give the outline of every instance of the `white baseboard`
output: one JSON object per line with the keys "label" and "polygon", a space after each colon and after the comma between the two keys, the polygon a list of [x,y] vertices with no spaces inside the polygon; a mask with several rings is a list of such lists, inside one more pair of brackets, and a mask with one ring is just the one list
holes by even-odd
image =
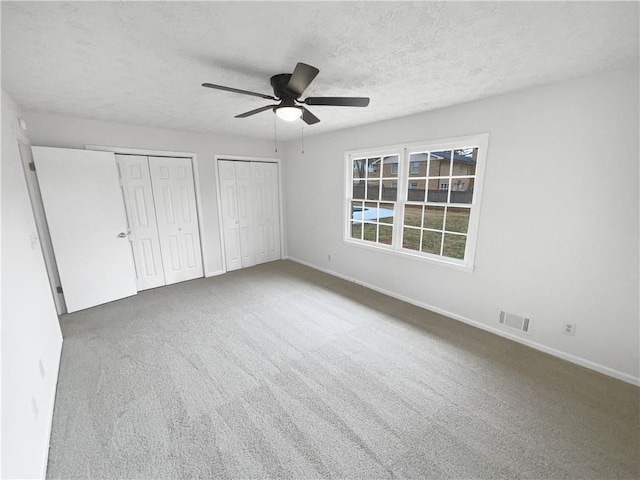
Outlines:
{"label": "white baseboard", "polygon": [[640,377],[636,377],[581,357],[558,350],[540,343],[525,339],[499,329],[440,308],[427,304],[359,280],[310,263],[293,257],[287,257],[288,260],[298,263],[328,274],[357,284],[400,300],[464,323],[527,346],[578,365],[640,387]]}
{"label": "white baseboard", "polygon": [[224,270],[217,270],[219,271],[208,272],[205,274],[205,278],[207,278],[219,275],[226,273]]}

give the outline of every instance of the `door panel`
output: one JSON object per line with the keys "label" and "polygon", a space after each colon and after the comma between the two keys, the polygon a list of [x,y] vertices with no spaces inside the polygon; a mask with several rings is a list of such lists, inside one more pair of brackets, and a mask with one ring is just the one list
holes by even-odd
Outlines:
{"label": "door panel", "polygon": [[276,163],[258,162],[251,162],[252,184],[254,195],[254,221],[257,246],[256,251],[256,263],[262,263],[281,259],[280,238],[279,195],[278,175],[277,171],[278,167]]}
{"label": "door panel", "polygon": [[236,172],[237,197],[238,207],[238,217],[240,233],[240,247],[242,267],[245,268],[256,264],[254,249],[253,221],[251,207],[253,203],[252,199],[251,170],[251,162],[235,162]]}
{"label": "door panel", "polygon": [[221,204],[223,234],[224,242],[224,251],[226,267],[227,272],[242,268],[242,263],[240,253],[240,240],[239,225],[237,205],[237,193],[235,163],[234,161],[218,161],[218,168]]}
{"label": "door panel", "polygon": [[118,163],[121,184],[124,196],[130,233],[129,235],[136,268],[136,286],[138,291],[165,285],[165,280],[157,224],[148,160],[147,156],[121,155],[115,155]]}
{"label": "door panel", "polygon": [[127,221],[114,153],[40,147],[32,147],[33,155],[45,211],[68,312],[73,312],[136,294],[136,276],[131,248],[127,239]]}
{"label": "door panel", "polygon": [[165,278],[167,284],[203,277],[203,269],[201,251],[199,226],[198,225],[191,159],[185,158],[157,157],[149,157],[149,167],[154,195],[161,251],[166,263],[169,258],[170,268],[165,264]]}

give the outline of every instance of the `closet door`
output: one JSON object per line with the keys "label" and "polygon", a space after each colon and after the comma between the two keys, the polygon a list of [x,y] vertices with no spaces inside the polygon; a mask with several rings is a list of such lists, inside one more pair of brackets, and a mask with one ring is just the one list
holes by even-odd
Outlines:
{"label": "closet door", "polygon": [[244,162],[240,161],[236,163],[237,206],[238,212],[240,241],[241,261],[243,268],[249,267],[256,264],[254,249],[254,242],[252,206],[251,162]]}
{"label": "closet door", "polygon": [[191,159],[185,158],[157,157],[148,157],[149,163],[158,227],[166,284],[171,284],[196,278],[203,277],[203,270],[200,241]]}
{"label": "closet door", "polygon": [[279,200],[278,175],[278,167],[277,163],[252,162],[251,166],[253,197],[253,203],[255,238],[255,256],[257,264],[281,259],[280,236]]}
{"label": "closet door", "polygon": [[152,188],[147,156],[121,155],[116,155],[119,169],[120,181],[124,196],[129,228],[129,239],[133,253],[136,270],[136,286],[138,291],[165,285],[165,281]]}
{"label": "closet door", "polygon": [[242,268],[242,261],[240,253],[240,238],[237,202],[236,171],[234,161],[221,161],[218,162],[219,183],[221,203],[222,221],[222,226],[224,241],[224,249],[226,268],[227,272]]}

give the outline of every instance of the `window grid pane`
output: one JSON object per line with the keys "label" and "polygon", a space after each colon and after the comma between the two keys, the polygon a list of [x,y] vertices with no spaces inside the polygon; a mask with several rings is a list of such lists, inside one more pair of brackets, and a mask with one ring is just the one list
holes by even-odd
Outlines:
{"label": "window grid pane", "polygon": [[405,227],[403,230],[403,248],[419,251],[420,250],[421,234],[421,229],[415,228]]}
{"label": "window grid pane", "polygon": [[448,257],[458,259],[464,259],[466,243],[467,236],[463,235],[444,233],[443,250],[442,255]]}
{"label": "window grid pane", "polygon": [[353,180],[352,198],[357,199],[363,199],[365,198],[365,194],[366,184],[364,180]]}
{"label": "window grid pane", "polygon": [[391,155],[383,157],[383,161],[382,176],[385,178],[397,178],[398,174],[399,155]]}
{"label": "window grid pane", "polygon": [[358,178],[365,178],[366,176],[366,159],[354,159],[353,162],[353,168],[352,177],[354,180]]}
{"label": "window grid pane", "polygon": [[380,178],[381,174],[381,167],[380,163],[382,158],[377,158],[371,158],[367,159],[367,178],[375,179]]}

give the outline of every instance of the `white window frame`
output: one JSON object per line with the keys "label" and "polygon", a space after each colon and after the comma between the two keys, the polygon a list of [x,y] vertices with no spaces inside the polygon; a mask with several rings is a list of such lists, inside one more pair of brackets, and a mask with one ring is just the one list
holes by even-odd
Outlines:
{"label": "white window frame", "polygon": [[[343,227],[343,240],[347,245],[359,247],[448,267],[471,273],[475,267],[475,257],[483,187],[489,138],[489,133],[478,134],[449,138],[348,151],[345,152],[345,181]],[[402,234],[404,218],[404,209],[407,202],[407,192],[410,180],[410,154],[426,151],[452,150],[477,146],[478,150],[472,203],[462,205],[471,209],[470,213],[464,259],[460,260],[443,256],[410,250],[402,247]],[[353,192],[353,159],[360,158],[382,157],[399,154],[397,200],[384,202],[394,203],[393,239],[391,245],[387,245],[365,240],[351,238],[351,204]],[[456,204],[443,203],[442,206],[456,207]],[[456,173],[452,172],[455,178]]]}

